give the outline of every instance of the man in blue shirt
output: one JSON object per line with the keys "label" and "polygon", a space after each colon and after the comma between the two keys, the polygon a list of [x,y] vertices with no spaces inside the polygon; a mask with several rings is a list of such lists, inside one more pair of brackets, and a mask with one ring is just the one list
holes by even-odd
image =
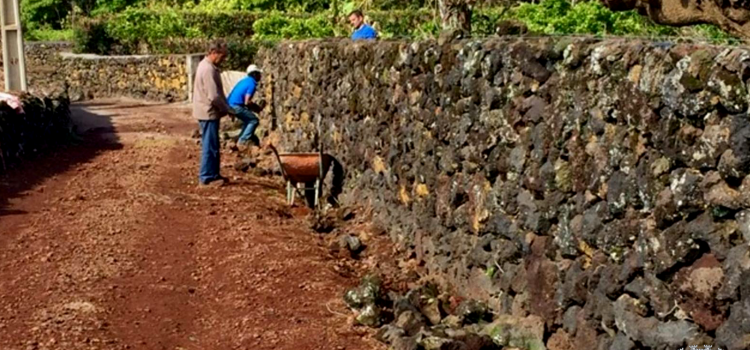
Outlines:
{"label": "man in blue shirt", "polygon": [[247,69],[248,76],[240,80],[231,91],[227,99],[229,106],[234,110],[236,117],[242,121],[243,126],[237,143],[238,147],[246,148],[251,140],[259,144],[259,140],[255,137],[254,132],[260,122],[254,112],[258,112],[262,109],[256,104],[251,102],[262,74],[261,70],[256,65],[252,64]]}
{"label": "man in blue shirt", "polygon": [[349,16],[349,20],[354,29],[354,31],[351,37],[352,40],[371,39],[377,39],[377,33],[373,27],[364,23],[364,18],[363,13],[359,10],[353,10]]}

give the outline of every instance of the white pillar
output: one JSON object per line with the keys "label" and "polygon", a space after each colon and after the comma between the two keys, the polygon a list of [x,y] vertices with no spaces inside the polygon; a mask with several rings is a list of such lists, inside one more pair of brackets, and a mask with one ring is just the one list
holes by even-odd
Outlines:
{"label": "white pillar", "polygon": [[198,65],[205,55],[203,54],[189,54],[185,56],[186,58],[187,83],[188,97],[188,101],[192,102],[193,87],[195,74]]}
{"label": "white pillar", "polygon": [[0,29],[2,32],[2,44],[3,48],[2,52],[5,87],[6,91],[27,91],[26,75],[24,53],[24,46],[21,27],[19,4],[19,0],[2,0],[2,7],[0,7]]}

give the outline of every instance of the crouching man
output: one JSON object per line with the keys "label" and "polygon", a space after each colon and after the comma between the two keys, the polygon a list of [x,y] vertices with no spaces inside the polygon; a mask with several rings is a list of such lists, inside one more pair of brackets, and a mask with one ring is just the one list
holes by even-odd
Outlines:
{"label": "crouching man", "polygon": [[263,108],[252,101],[254,95],[261,78],[262,71],[255,65],[251,64],[246,70],[247,76],[238,82],[229,94],[228,102],[236,117],[242,121],[242,127],[237,144],[240,151],[246,150],[251,142],[259,146],[260,142],[255,133],[259,120],[255,113],[259,113]]}

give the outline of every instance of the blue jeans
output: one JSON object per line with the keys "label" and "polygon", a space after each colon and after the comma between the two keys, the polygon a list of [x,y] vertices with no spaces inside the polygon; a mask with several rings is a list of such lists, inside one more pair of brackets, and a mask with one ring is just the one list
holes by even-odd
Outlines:
{"label": "blue jeans", "polygon": [[199,179],[201,183],[206,184],[212,181],[220,178],[220,148],[219,135],[220,121],[218,120],[199,120],[202,138],[202,149],[200,169]]}
{"label": "blue jeans", "polygon": [[256,129],[259,123],[259,121],[255,114],[245,107],[243,106],[234,106],[233,108],[236,114],[236,117],[241,120],[243,124],[241,132],[238,141],[239,144],[247,144],[253,136]]}

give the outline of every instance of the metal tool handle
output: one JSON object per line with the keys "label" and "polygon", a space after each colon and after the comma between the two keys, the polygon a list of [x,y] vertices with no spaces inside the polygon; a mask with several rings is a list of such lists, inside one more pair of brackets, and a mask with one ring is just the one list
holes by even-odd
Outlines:
{"label": "metal tool handle", "polygon": [[317,181],[316,192],[315,204],[317,209],[319,202],[319,197],[322,196],[322,190],[324,182],[324,170],[325,164],[323,144],[323,136],[321,132],[321,123],[322,117],[320,114],[316,122],[316,130],[318,137],[319,161],[319,176]]}
{"label": "metal tool handle", "polygon": [[320,123],[321,125],[322,116],[318,116],[316,123],[316,130],[318,142],[319,156],[319,178],[322,184],[324,173],[323,175],[324,162],[324,158],[323,143],[321,130]]}
{"label": "metal tool handle", "polygon": [[279,154],[277,150],[273,145],[269,143],[268,147],[271,149],[274,154],[276,158],[278,163],[281,170],[282,175],[286,181],[287,179],[288,181],[288,177],[285,170],[282,162],[280,158]]}

